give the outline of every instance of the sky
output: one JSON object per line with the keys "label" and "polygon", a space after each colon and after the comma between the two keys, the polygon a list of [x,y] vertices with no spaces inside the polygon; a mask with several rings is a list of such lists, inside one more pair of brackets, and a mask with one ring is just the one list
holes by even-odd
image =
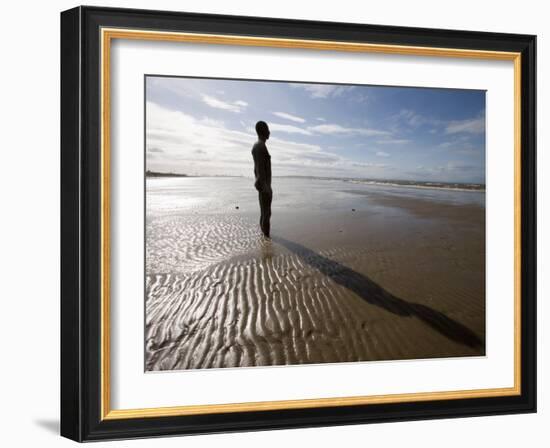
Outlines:
{"label": "sky", "polygon": [[485,91],[448,89],[231,80],[146,76],[146,170],[193,175],[210,175],[253,176],[252,147],[257,139],[254,127],[258,120],[266,121],[272,131],[267,146],[272,158],[272,176],[294,175],[378,179],[485,183]]}

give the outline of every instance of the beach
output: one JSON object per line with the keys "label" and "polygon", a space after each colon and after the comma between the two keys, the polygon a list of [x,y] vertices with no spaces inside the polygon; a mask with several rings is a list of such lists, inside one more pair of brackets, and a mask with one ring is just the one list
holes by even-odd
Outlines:
{"label": "beach", "polygon": [[483,356],[485,352],[485,191],[380,184],[332,179],[274,177],[271,240],[263,238],[259,229],[259,205],[252,179],[240,177],[169,177],[146,179],[145,344],[146,370],[150,371],[433,358],[438,357]]}

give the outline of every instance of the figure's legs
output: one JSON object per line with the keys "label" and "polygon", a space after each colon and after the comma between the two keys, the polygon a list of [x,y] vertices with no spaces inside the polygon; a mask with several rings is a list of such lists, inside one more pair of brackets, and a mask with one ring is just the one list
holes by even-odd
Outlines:
{"label": "figure's legs", "polygon": [[264,234],[268,237],[270,237],[270,227],[271,209],[272,197],[272,193],[271,191],[268,193],[266,193],[266,197],[265,201],[266,201],[265,207],[266,209],[264,213]]}
{"label": "figure's legs", "polygon": [[260,209],[260,222],[259,220],[260,227],[262,230],[263,232],[264,211],[264,209],[262,197],[262,192],[260,191],[259,190],[258,194]]}
{"label": "figure's legs", "polygon": [[266,237],[270,237],[270,222],[271,212],[272,192],[259,192],[259,198],[261,213],[260,222],[260,226],[263,233]]}

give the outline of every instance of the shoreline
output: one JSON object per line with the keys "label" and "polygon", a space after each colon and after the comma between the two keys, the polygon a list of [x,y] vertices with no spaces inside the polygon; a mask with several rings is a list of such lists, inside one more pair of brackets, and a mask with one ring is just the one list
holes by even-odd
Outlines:
{"label": "shoreline", "polygon": [[[455,185],[474,185],[477,187],[454,187],[446,185],[428,185],[431,183],[424,181],[409,181],[412,183],[400,183],[397,181],[374,180],[370,179],[336,178],[287,176],[273,176],[273,179],[298,179],[320,181],[339,181],[353,184],[378,186],[383,187],[428,189],[436,190],[449,191],[478,192],[483,193],[487,192],[485,186],[481,187],[482,184],[467,183]],[[248,179],[252,184],[254,180],[251,176],[227,175],[193,175],[168,173],[145,174],[146,179],[167,179],[189,178],[232,179],[236,178],[241,179]]]}

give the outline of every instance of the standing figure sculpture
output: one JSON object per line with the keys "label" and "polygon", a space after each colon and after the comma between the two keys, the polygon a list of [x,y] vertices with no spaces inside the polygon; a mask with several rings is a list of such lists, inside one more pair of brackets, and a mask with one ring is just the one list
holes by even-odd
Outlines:
{"label": "standing figure sculpture", "polygon": [[259,195],[260,213],[260,227],[265,237],[270,238],[270,224],[272,196],[271,181],[271,157],[267,149],[266,142],[269,138],[270,132],[268,125],[263,121],[257,121],[255,128],[258,136],[258,140],[253,147],[252,152],[254,163],[255,184],[254,185]]}

